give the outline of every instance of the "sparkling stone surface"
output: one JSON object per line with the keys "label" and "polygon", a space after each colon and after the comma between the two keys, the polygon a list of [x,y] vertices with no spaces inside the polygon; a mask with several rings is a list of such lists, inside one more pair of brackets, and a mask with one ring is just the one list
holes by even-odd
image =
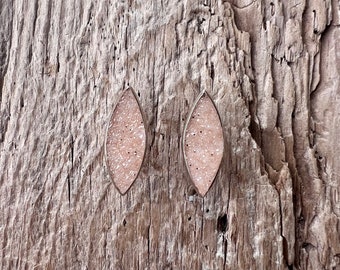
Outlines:
{"label": "sparkling stone surface", "polygon": [[224,146],[223,139],[223,133],[221,123],[215,107],[208,95],[204,94],[199,100],[191,115],[185,132],[184,151],[187,167],[193,182],[200,194],[204,196],[213,182],[218,170],[222,159]]}
{"label": "sparkling stone surface", "polygon": [[131,89],[129,89],[123,94],[113,113],[107,135],[106,149],[107,159],[107,163],[111,173],[114,182],[120,193],[125,194],[138,175],[143,159],[145,150],[146,138],[145,129],[143,120],[139,105]]}

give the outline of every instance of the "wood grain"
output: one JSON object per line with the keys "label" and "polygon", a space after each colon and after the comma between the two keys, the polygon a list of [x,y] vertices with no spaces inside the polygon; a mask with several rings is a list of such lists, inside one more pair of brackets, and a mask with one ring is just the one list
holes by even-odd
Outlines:
{"label": "wood grain", "polygon": [[[340,269],[339,206],[338,118],[339,102],[339,0],[257,1],[187,0],[183,1],[37,0],[2,0],[0,6],[0,269]],[[138,177],[126,196],[121,196],[110,179],[104,156],[105,134],[110,115],[123,89],[135,88],[144,111],[147,141],[145,159]],[[221,118],[225,145],[222,162],[214,184],[204,198],[198,196],[192,186],[185,168],[181,147],[184,125],[195,99],[202,90],[211,94]]]}

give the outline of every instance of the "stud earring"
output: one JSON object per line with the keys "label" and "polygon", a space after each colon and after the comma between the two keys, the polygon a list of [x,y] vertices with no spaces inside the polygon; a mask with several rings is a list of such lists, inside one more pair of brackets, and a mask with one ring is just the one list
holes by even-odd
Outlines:
{"label": "stud earring", "polygon": [[210,96],[205,91],[200,94],[195,102],[185,125],[182,143],[182,147],[185,163],[192,182],[199,194],[203,197],[207,193],[213,182],[216,176],[222,160],[224,148],[223,132],[220,118],[216,108]]}
{"label": "stud earring", "polygon": [[146,143],[146,135],[143,117],[141,111],[137,96],[132,88],[129,88],[124,91],[111,116],[107,131],[106,137],[105,150],[106,160],[110,175],[116,187],[122,195],[126,193],[138,176],[140,170],[144,159]]}

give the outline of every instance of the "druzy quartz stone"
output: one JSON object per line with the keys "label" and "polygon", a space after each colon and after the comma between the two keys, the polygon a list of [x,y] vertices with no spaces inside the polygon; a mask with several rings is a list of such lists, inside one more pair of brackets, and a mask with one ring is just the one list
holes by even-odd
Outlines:
{"label": "druzy quartz stone", "polygon": [[145,127],[140,107],[135,94],[131,88],[124,91],[112,114],[107,132],[106,145],[106,153],[107,165],[114,183],[121,194],[125,194],[137,177],[143,161],[145,151],[146,139]]}
{"label": "druzy quartz stone", "polygon": [[184,157],[186,165],[192,181],[198,192],[202,197],[206,194],[213,182],[219,169],[223,154],[224,145],[223,138],[223,132],[219,115],[213,102],[207,93],[203,93],[199,97],[188,119],[184,133],[183,147],[184,153]]}

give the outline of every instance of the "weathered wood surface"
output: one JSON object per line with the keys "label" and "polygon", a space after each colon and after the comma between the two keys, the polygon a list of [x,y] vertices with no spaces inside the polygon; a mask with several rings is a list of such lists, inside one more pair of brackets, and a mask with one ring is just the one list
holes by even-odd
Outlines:
{"label": "weathered wood surface", "polygon": [[[1,0],[0,8],[0,269],[340,269],[340,191],[339,138],[340,24],[339,0],[263,1],[218,1],[208,0],[164,1],[34,0]],[[111,180],[105,165],[104,148],[107,123],[122,91],[130,86],[136,90],[145,116],[147,141],[146,154],[139,177],[125,196],[121,196]],[[202,90],[207,91],[215,102],[222,121],[225,150],[220,170],[209,192],[202,198],[194,191],[184,164],[181,143],[185,121],[196,98]]]}

